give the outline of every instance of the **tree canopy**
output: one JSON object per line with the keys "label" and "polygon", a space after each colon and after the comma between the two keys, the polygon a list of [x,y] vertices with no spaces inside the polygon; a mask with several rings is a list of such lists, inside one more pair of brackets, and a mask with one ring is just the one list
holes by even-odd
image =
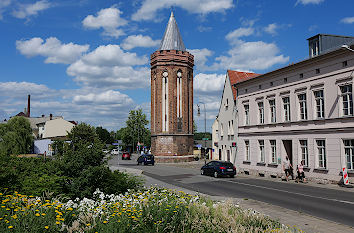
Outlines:
{"label": "tree canopy", "polygon": [[14,155],[30,153],[34,139],[32,133],[32,131],[29,120],[23,117],[13,117],[5,124],[0,124],[0,154],[7,155]]}
{"label": "tree canopy", "polygon": [[110,144],[114,142],[114,135],[111,134],[107,129],[103,128],[100,126],[98,127],[96,127],[96,132],[101,141],[106,144]]}
{"label": "tree canopy", "polygon": [[146,117],[146,115],[142,112],[142,108],[137,110],[131,110],[129,114],[128,118],[126,122],[126,127],[117,132],[118,134],[118,132],[122,135],[122,139],[125,144],[130,144],[135,148],[138,142],[140,142],[149,147],[151,143],[150,140],[150,130],[146,128],[149,122]]}

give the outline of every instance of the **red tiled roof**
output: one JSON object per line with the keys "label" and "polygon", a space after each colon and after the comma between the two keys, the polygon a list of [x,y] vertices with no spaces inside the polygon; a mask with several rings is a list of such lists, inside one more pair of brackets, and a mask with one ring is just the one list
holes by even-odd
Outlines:
{"label": "red tiled roof", "polygon": [[237,89],[233,88],[233,85],[239,83],[237,82],[245,81],[243,80],[254,78],[260,75],[260,74],[246,72],[242,72],[230,70],[227,70],[228,76],[230,80],[231,85],[234,98],[235,101],[237,95],[236,90]]}

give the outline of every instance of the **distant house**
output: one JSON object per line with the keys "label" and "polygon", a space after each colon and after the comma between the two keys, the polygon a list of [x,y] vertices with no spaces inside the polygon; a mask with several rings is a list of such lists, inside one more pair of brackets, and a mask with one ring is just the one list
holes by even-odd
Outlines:
{"label": "distant house", "polygon": [[43,122],[35,125],[39,125],[39,134],[41,135],[40,139],[35,140],[34,143],[34,153],[39,154],[41,154],[52,155],[54,150],[51,145],[52,144],[54,140],[65,140],[67,139],[67,135],[75,125],[75,124],[72,123],[61,118],[46,121],[43,126]]}

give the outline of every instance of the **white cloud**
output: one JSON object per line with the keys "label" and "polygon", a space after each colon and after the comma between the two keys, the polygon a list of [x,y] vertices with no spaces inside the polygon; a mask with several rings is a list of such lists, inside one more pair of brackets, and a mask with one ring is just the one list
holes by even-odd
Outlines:
{"label": "white cloud", "polygon": [[249,36],[254,33],[254,28],[239,28],[227,34],[225,37],[230,43],[231,47],[227,53],[227,55],[223,55],[215,58],[215,62],[208,70],[231,69],[242,71],[257,70],[261,70],[269,68],[276,64],[282,64],[288,61],[290,57],[284,57],[284,55],[278,55],[280,51],[275,43],[267,43],[262,41],[248,42],[240,39],[242,37]]}
{"label": "white cloud", "polygon": [[269,68],[276,64],[281,64],[285,63],[289,61],[289,57],[284,57],[284,55],[276,55],[280,52],[276,44],[272,43],[267,43],[262,41],[250,42],[246,42],[242,41],[242,42],[235,46],[231,48],[228,52],[228,56],[220,56],[215,59],[218,61],[217,67],[226,69],[245,70],[261,70]]}
{"label": "white cloud", "polygon": [[136,47],[155,47],[159,45],[160,44],[160,40],[152,40],[152,38],[148,36],[138,35],[131,35],[126,38],[121,45],[123,49],[128,50],[132,49]]}
{"label": "white cloud", "polygon": [[[96,49],[88,54],[84,55],[81,59],[70,65],[67,70],[68,75],[74,76],[76,81],[90,87],[111,88],[130,89],[143,88],[149,86],[150,70],[146,67],[139,67],[148,63],[147,56],[140,57],[135,53],[125,52],[117,45],[107,45],[105,46],[100,46]],[[138,67],[132,67],[137,65]]]}
{"label": "white cloud", "polygon": [[323,2],[325,0],[299,0],[296,2],[296,6],[298,4],[308,5],[306,4],[318,4]]}
{"label": "white cloud", "polygon": [[225,80],[225,75],[215,74],[210,74],[198,73],[194,78],[194,89],[196,93],[203,93],[209,95],[210,95],[216,92],[218,93],[223,90],[223,88]]}
{"label": "white cloud", "polygon": [[106,104],[118,106],[125,105],[129,105],[133,103],[133,101],[128,95],[120,93],[119,91],[109,90],[101,93],[91,93],[84,95],[78,95],[74,96],[73,101],[74,103],[82,105],[83,104],[87,104],[85,105],[92,104],[99,104],[101,105]]}
{"label": "white cloud", "polygon": [[0,121],[16,114],[24,110],[27,105],[27,94],[31,94],[31,116],[39,116],[43,114],[48,115],[50,114],[62,116],[67,120],[73,120],[81,122],[85,122],[95,126],[101,125],[111,130],[123,127],[130,109],[135,109],[136,105],[132,99],[127,95],[116,90],[105,90],[90,88],[70,89],[64,89],[58,90],[52,89],[45,85],[27,82],[0,82]]}
{"label": "white cloud", "polygon": [[45,0],[41,0],[31,4],[20,4],[18,9],[12,12],[12,15],[17,18],[23,19],[28,17],[37,15],[39,12],[47,9],[51,7],[52,5],[49,1]]}
{"label": "white cloud", "polygon": [[4,19],[3,18],[3,17],[2,15],[6,7],[10,5],[12,1],[13,0],[1,0],[0,3],[0,20]]}
{"label": "white cloud", "polygon": [[213,12],[222,12],[233,7],[233,0],[192,0],[194,1],[188,0],[144,0],[141,7],[139,8],[137,12],[133,14],[132,19],[137,21],[144,20],[152,20],[156,19],[156,15],[159,10],[163,9],[167,9],[173,6],[182,8],[186,10],[191,13],[202,14],[204,15]]}
{"label": "white cloud", "polygon": [[272,35],[276,35],[277,33],[277,31],[276,30],[280,27],[275,23],[271,23],[273,24],[270,24],[264,28],[264,31]]}
{"label": "white cloud", "polygon": [[106,36],[117,38],[125,34],[123,30],[118,27],[125,26],[128,22],[120,16],[123,13],[117,8],[112,6],[112,7],[104,9],[101,9],[97,14],[97,16],[89,15],[82,21],[83,26],[88,29],[98,29],[103,28],[103,35]]}
{"label": "white cloud", "polygon": [[36,37],[28,40],[22,40],[16,41],[16,47],[20,52],[22,54],[29,57],[37,56],[41,56],[46,57],[45,63],[60,63],[69,64],[77,60],[84,53],[89,49],[89,45],[79,45],[71,43],[64,44],[56,38],[52,37],[48,38],[45,42],[40,38]]}
{"label": "white cloud", "polygon": [[241,37],[248,36],[252,35],[254,33],[254,29],[250,27],[248,28],[242,28],[242,27],[228,33],[225,37],[231,44],[234,44],[239,42],[239,38]]}
{"label": "white cloud", "polygon": [[199,70],[203,70],[207,69],[206,64],[205,66],[206,61],[207,63],[208,57],[212,56],[213,52],[210,50],[206,48],[202,48],[204,49],[188,49],[188,53],[189,51],[193,56],[194,54],[194,59],[196,66],[197,69]]}
{"label": "white cloud", "polygon": [[350,24],[354,23],[354,17],[347,17],[345,18],[344,18],[340,21],[343,23]]}

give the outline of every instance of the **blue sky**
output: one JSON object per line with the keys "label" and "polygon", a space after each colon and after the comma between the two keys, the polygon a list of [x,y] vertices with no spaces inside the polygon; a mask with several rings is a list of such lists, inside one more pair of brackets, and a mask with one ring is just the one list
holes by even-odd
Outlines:
{"label": "blue sky", "polygon": [[[206,103],[208,120],[207,127],[208,132],[217,113],[227,69],[264,73],[308,58],[307,38],[320,33],[354,36],[354,0],[335,1],[331,0],[143,0],[122,1],[104,0],[100,1],[90,0],[0,0],[0,120],[17,114],[25,108],[28,93],[32,95],[31,115],[36,116],[54,114],[63,116],[68,120],[82,121],[113,130],[123,127],[130,109],[142,108],[150,119],[150,77],[149,56],[158,48],[172,7],[185,45],[190,52],[195,55],[194,88],[195,104],[200,101]],[[199,130],[203,131],[203,119],[194,115]]]}

